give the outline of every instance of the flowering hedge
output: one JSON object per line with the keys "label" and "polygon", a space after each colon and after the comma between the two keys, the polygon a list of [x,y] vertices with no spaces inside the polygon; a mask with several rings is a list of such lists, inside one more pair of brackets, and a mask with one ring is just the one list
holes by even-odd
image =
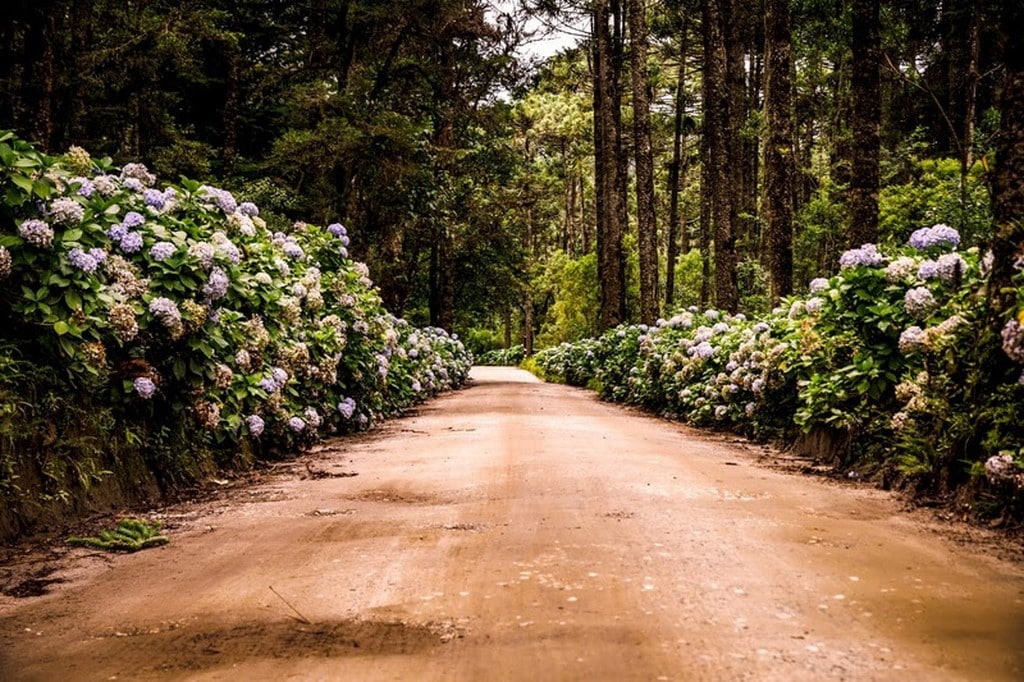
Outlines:
{"label": "flowering hedge", "polygon": [[288,450],[331,433],[352,431],[465,381],[472,360],[459,340],[442,329],[416,329],[385,311],[365,265],[349,258],[347,229],[336,223],[325,227],[296,223],[288,230],[271,231],[253,203],[238,201],[230,192],[186,179],[177,184],[160,183],[142,164],[129,164],[117,171],[75,147],[64,157],[48,158],[10,133],[0,132],[0,189],[4,200],[0,217],[0,318],[5,320],[0,339],[77,385],[107,394],[109,402],[159,423],[196,426],[198,437],[229,451],[243,441],[253,450]]}
{"label": "flowering hedge", "polygon": [[[986,378],[992,360],[984,355],[984,281],[987,265],[975,249],[959,251],[959,234],[943,224],[915,231],[907,246],[881,249],[872,243],[843,254],[837,276],[813,280],[807,296],[791,298],[762,320],[692,308],[654,326],[622,326],[599,337],[538,352],[536,362],[545,374],[578,386],[592,385],[607,399],[641,405],[665,415],[700,425],[721,425],[756,437],[793,439],[802,431],[820,429],[844,435],[850,451],[841,454],[846,465],[892,464],[930,490],[947,490],[970,479],[969,474],[986,472],[992,480],[1021,484],[1024,470],[1024,388],[1017,379],[1020,367],[1003,374],[995,393]],[[1024,365],[1024,311],[1003,328],[1002,347],[1013,362]]]}
{"label": "flowering hedge", "polygon": [[475,364],[485,366],[516,366],[523,362],[526,356],[524,345],[520,344],[506,348],[491,350],[483,353],[478,357],[475,358]]}

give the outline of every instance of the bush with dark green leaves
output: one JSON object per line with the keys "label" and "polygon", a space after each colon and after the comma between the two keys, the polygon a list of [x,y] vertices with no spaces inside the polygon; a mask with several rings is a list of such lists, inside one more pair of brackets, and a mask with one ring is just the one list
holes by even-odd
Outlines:
{"label": "bush with dark green leaves", "polygon": [[596,387],[606,399],[641,405],[662,414],[696,424],[728,428],[756,437],[792,441],[802,432],[821,430],[840,436],[847,450],[836,455],[844,466],[897,472],[925,492],[945,492],[986,477],[993,486],[1007,488],[1013,497],[1024,481],[1024,387],[1017,379],[1024,360],[1024,312],[1005,323],[1000,344],[1017,368],[996,376],[997,390],[993,393],[990,350],[1000,345],[989,336],[983,298],[987,265],[976,249],[958,250],[959,234],[943,224],[915,231],[905,246],[880,249],[870,244],[843,254],[837,276],[812,280],[807,296],[788,298],[781,307],[759,320],[694,307],[654,326],[624,325],[597,338],[545,349],[536,354],[536,363],[545,375],[571,384]]}
{"label": "bush with dark green leaves", "polygon": [[[91,402],[134,429],[133,442],[144,451],[146,438],[160,438],[162,453],[175,434],[189,434],[171,457],[187,460],[191,451],[281,453],[303,446],[330,434],[357,430],[466,380],[471,360],[459,339],[442,329],[414,327],[386,312],[366,266],[349,257],[347,229],[340,224],[320,226],[298,222],[286,230],[271,231],[254,203],[237,200],[229,191],[186,179],[164,184],[139,163],[117,169],[76,147],[62,157],[47,157],[9,132],[0,132],[0,346],[8,364],[53,376],[52,394],[73,406]],[[0,379],[0,416],[35,413],[39,382],[11,378]],[[0,491],[17,489],[20,483],[4,476],[9,467],[0,467]],[[40,428],[51,428],[60,418],[50,413]],[[65,433],[39,439],[58,446]]]}

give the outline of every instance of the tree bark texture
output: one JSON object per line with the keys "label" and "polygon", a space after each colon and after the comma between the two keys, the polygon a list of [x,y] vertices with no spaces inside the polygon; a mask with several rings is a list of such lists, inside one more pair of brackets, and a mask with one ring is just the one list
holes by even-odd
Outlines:
{"label": "tree bark texture", "polygon": [[593,9],[593,74],[596,208],[598,267],[601,293],[599,321],[601,330],[613,328],[625,320],[625,285],[623,243],[623,225],[620,219],[624,197],[620,191],[616,153],[618,129],[614,108],[618,98],[614,95],[613,63],[613,41],[609,24],[610,16],[609,0],[598,0]]}
{"label": "tree bark texture", "polygon": [[627,11],[630,38],[631,72],[633,103],[634,154],[636,173],[637,219],[640,280],[640,322],[650,325],[655,323],[659,315],[658,274],[658,245],[654,199],[653,154],[652,150],[647,60],[647,29],[646,10],[644,0],[628,0]]}
{"label": "tree bark texture", "polygon": [[850,214],[849,244],[855,247],[878,239],[879,156],[880,150],[880,0],[852,0],[852,72],[851,89],[852,101],[851,124],[852,135],[849,202]]}
{"label": "tree bark texture", "polygon": [[792,117],[791,42],[791,24],[789,0],[767,0],[765,6],[765,36],[766,48],[765,81],[765,118],[767,137],[764,147],[765,160],[764,197],[765,234],[764,239],[770,282],[770,299],[773,306],[783,297],[792,294],[793,266],[793,181],[795,172]]}
{"label": "tree bark texture", "polygon": [[700,303],[703,308],[711,304],[711,265],[712,261],[711,242],[713,204],[712,185],[712,167],[713,163],[711,141],[712,136],[711,125],[712,106],[709,106],[707,78],[705,74],[702,85],[702,92],[704,103],[703,119],[699,153],[700,159],[700,184],[699,229],[698,241],[702,264],[700,295]]}
{"label": "tree bark texture", "polygon": [[[665,303],[667,308],[673,305],[675,294],[675,269],[679,252],[680,223],[679,210],[681,165],[682,161],[682,150],[685,80],[686,51],[687,47],[686,34],[686,17],[681,34],[674,107],[673,144],[673,153],[668,175],[669,213],[667,236]],[[684,228],[682,234],[682,253],[688,252],[687,236]]]}
{"label": "tree bark texture", "polygon": [[739,140],[730,138],[730,132],[739,132],[734,128],[735,115],[728,75],[728,63],[725,33],[729,0],[703,0],[704,87],[704,134],[708,140],[709,186],[703,189],[711,194],[711,222],[714,242],[715,304],[720,309],[732,312],[738,308],[735,241],[736,196],[739,168],[735,164],[738,156]]}
{"label": "tree bark texture", "polygon": [[995,232],[992,245],[993,266],[989,284],[989,299],[991,319],[996,332],[1000,331],[1007,315],[1016,305],[1016,292],[1012,280],[1017,271],[1015,261],[1024,254],[1024,153],[1024,35],[1020,30],[1024,17],[1024,10],[1019,3],[1005,3],[1002,30],[1005,41],[1005,70],[1000,107],[1001,111],[1001,128],[996,151],[996,166],[993,187],[993,212]]}

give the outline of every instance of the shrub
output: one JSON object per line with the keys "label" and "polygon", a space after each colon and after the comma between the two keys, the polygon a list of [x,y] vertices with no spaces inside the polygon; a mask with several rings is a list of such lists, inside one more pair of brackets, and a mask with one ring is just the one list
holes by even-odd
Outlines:
{"label": "shrub", "polygon": [[[327,434],[356,430],[465,380],[472,360],[456,336],[435,328],[417,329],[385,311],[365,265],[349,258],[347,229],[337,223],[324,227],[297,222],[285,230],[270,231],[255,204],[237,200],[230,192],[183,178],[179,184],[162,184],[140,163],[115,169],[77,148],[62,158],[47,158],[9,132],[0,134],[0,186],[4,199],[0,225],[0,341],[16,351],[20,362],[61,376],[71,391],[97,395],[118,414],[138,415],[154,432],[193,433],[194,443],[230,453],[242,447],[258,453],[283,452],[309,443]],[[181,442],[181,457],[187,457],[190,443]]]}
{"label": "shrub", "polygon": [[[1013,375],[992,395],[985,372],[985,345],[984,266],[976,248],[959,251],[959,234],[943,224],[914,231],[905,247],[880,250],[872,244],[843,253],[838,275],[814,280],[807,295],[791,298],[760,320],[693,307],[654,326],[621,326],[597,338],[548,348],[536,354],[536,363],[545,374],[574,385],[599,387],[603,398],[641,405],[662,414],[697,424],[730,428],[755,437],[791,439],[816,427],[843,434],[851,449],[843,454],[847,465],[900,471],[924,490],[941,493],[966,481],[971,471],[1002,480],[1024,481],[1020,444],[1024,431],[1024,389]],[[1004,352],[1015,362],[1024,364],[1024,312],[1007,322],[1003,335]]]}

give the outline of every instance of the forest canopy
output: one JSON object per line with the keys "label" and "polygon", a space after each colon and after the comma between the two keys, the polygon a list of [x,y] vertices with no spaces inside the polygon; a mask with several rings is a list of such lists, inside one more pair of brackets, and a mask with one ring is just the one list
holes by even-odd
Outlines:
{"label": "forest canopy", "polygon": [[[835,272],[841,252],[865,242],[902,243],[914,230],[944,221],[960,231],[969,247],[991,240],[991,190],[1004,64],[1001,3],[953,2],[665,0],[529,1],[430,0],[285,2],[274,0],[115,3],[102,0],[14,1],[0,29],[0,128],[12,129],[54,154],[77,145],[121,163],[141,160],[160,176],[206,179],[260,205],[270,225],[339,219],[354,230],[352,253],[370,264],[387,308],[412,320],[465,331],[475,349],[576,339],[627,321],[652,322],[680,306],[701,303],[749,313],[764,312],[812,278]],[[531,43],[558,30],[568,45],[549,59],[529,58]]]}

